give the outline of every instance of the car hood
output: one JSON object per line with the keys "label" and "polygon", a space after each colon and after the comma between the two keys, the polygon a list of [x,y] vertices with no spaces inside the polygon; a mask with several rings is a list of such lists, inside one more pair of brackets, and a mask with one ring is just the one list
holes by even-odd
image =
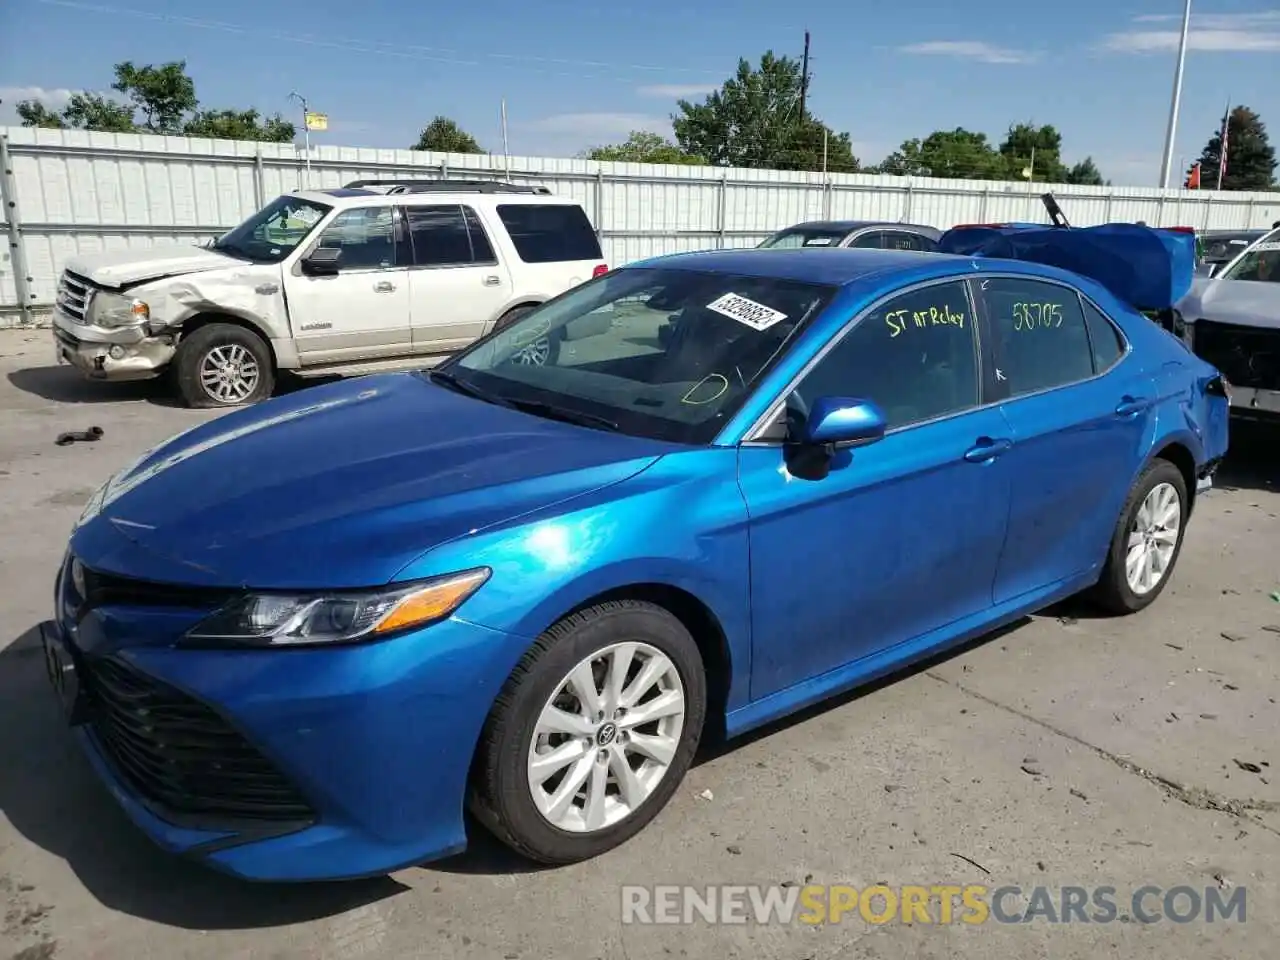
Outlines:
{"label": "car hood", "polygon": [[1188,323],[1202,319],[1247,326],[1280,329],[1280,283],[1221,279],[1200,279],[1194,282],[1188,295],[1176,306]]}
{"label": "car hood", "polygon": [[104,287],[112,288],[162,277],[243,265],[243,261],[209,249],[189,244],[169,244],[143,249],[129,249],[82,255],[68,259],[65,264],[66,269],[87,278]]}
{"label": "car hood", "polygon": [[161,445],[114,478],[91,499],[70,546],[81,562],[102,572],[166,583],[287,589],[375,586],[391,581],[403,567],[433,547],[633,477],[671,449],[670,445],[543,419],[459,395],[412,374],[359,378],[311,389],[223,417]]}

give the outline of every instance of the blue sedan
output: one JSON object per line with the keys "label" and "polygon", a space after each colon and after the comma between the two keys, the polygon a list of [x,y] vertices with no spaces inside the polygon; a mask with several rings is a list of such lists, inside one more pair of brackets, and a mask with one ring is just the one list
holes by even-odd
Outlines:
{"label": "blue sedan", "polygon": [[[312,389],[211,421],[152,450],[97,491],[78,523],[56,582],[56,618],[42,626],[50,677],[91,764],[134,822],[160,845],[246,879],[288,881],[371,875],[459,852],[466,844],[465,810],[517,851],[548,864],[598,856],[644,829],[675,793],[705,731],[737,735],[1082,591],[1121,615],[1150,605],[1169,583],[1193,506],[1227,447],[1227,399],[1217,373],[1095,279],[1027,260],[870,250],[751,251],[681,254],[617,269],[544,305],[431,372],[363,378]],[[526,364],[527,344],[550,336],[560,345],[551,364]]]}

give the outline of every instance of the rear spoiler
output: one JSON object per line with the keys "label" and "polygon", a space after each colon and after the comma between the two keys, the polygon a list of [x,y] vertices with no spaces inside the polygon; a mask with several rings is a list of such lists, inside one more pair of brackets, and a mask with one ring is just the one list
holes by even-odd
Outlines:
{"label": "rear spoiler", "polygon": [[1054,225],[1009,224],[956,226],[942,235],[939,242],[939,252],[1036,262],[1068,270],[1096,281],[1118,298],[1140,310],[1157,311],[1172,307],[1188,293],[1194,276],[1196,236],[1190,228],[1157,229],[1133,224],[1109,224],[1095,227],[1071,228],[1051,193],[1041,197]]}

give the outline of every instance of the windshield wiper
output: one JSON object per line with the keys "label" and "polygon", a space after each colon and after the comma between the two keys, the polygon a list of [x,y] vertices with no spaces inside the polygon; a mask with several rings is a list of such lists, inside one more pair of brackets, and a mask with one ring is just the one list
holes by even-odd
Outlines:
{"label": "windshield wiper", "polygon": [[496,405],[503,406],[511,406],[510,402],[499,396],[489,393],[469,382],[461,380],[454,374],[440,370],[431,370],[426,373],[429,380],[447,387],[458,393]]}
{"label": "windshield wiper", "polygon": [[505,403],[521,411],[548,418],[589,427],[594,427],[616,432],[621,428],[617,423],[606,418],[540,401],[527,400],[511,398],[502,398]]}

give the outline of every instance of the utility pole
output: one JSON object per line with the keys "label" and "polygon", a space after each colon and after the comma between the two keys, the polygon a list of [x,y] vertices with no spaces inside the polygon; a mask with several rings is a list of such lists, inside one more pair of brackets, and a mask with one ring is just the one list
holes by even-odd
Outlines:
{"label": "utility pole", "polygon": [[1161,188],[1168,188],[1174,151],[1188,40],[1192,0],[1185,0],[1178,54],[1175,70],[1173,89],[1159,184]]}
{"label": "utility pole", "polygon": [[306,177],[305,182],[305,188],[310,190],[311,169],[310,117],[307,100],[296,92],[290,92],[289,99],[295,99],[300,103],[303,115],[304,140]]}
{"label": "utility pole", "polygon": [[804,125],[806,117],[806,104],[810,78],[809,72],[810,33],[807,29],[804,34],[804,44],[802,60],[802,71],[799,106],[800,125]]}

